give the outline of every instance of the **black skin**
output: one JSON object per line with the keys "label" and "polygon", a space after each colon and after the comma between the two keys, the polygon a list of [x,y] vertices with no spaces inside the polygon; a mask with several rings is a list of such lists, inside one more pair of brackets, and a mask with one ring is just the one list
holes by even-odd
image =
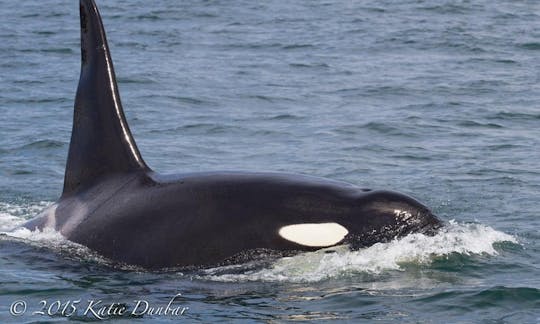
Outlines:
{"label": "black skin", "polygon": [[81,0],[81,74],[75,102],[74,123],[67,163],[63,194],[57,202],[40,216],[23,225],[31,230],[53,227],[70,240],[81,244],[112,260],[149,269],[188,267],[208,267],[245,261],[260,255],[261,251],[276,251],[285,254],[319,249],[290,242],[277,233],[282,226],[305,223],[337,223],[346,228],[349,233],[336,245],[347,244],[355,249],[386,241],[412,233],[434,234],[442,223],[428,208],[412,198],[396,192],[368,190],[346,183],[308,176],[274,173],[227,172],[184,174],[176,176],[162,176],[152,171],[142,159],[131,134],[123,113],[111,58],[99,12],[93,0]]}
{"label": "black skin", "polygon": [[[152,269],[197,266],[214,266],[227,263],[242,253],[258,249],[292,252],[301,251],[313,251],[318,249],[300,245],[282,238],[278,233],[280,228],[287,225],[302,223],[321,223],[336,222],[348,229],[349,233],[339,244],[348,244],[355,249],[416,232],[431,234],[440,225],[440,221],[422,204],[403,194],[387,191],[369,191],[349,184],[312,177],[274,173],[230,173],[199,173],[182,175],[168,178],[154,174],[136,173],[106,178],[87,189],[59,200],[56,210],[56,229],[70,240],[86,246],[113,260]],[[31,229],[44,227],[48,217],[47,213],[42,217],[28,223],[26,227]],[[396,210],[409,212],[411,217],[404,219],[396,214]],[[76,223],[67,223],[76,219]],[[83,209],[83,215],[78,217]]]}

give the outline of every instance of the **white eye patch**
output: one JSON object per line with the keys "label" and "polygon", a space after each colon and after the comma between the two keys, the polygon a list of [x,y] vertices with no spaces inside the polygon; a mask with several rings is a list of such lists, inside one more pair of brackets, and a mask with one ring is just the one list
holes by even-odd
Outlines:
{"label": "white eye patch", "polygon": [[279,235],[285,239],[301,245],[313,247],[327,247],[338,243],[348,234],[348,230],[344,227],[337,223],[305,223],[301,224],[296,224],[285,226],[279,229]]}

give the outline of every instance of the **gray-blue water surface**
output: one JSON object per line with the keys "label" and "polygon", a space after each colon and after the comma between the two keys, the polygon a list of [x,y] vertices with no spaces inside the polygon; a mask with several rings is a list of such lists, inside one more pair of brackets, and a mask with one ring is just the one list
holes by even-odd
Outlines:
{"label": "gray-blue water surface", "polygon": [[[99,320],[91,314],[82,314],[89,300],[134,307],[135,300],[144,300],[153,305],[164,305],[179,292],[174,304],[190,308],[182,315],[108,316],[112,321],[128,317],[130,321],[251,321],[276,322],[321,320],[397,322],[540,323],[540,4],[535,1],[264,1],[99,1],[114,61],[126,115],[143,156],[151,167],[163,173],[217,170],[285,171],[327,177],[368,187],[400,190],[426,203],[449,224],[449,230],[433,239],[419,236],[333,256],[314,254],[281,260],[267,269],[227,275],[222,268],[201,274],[155,273],[117,268],[49,233],[22,233],[14,228],[60,196],[71,129],[73,101],[80,65],[78,7],[76,1],[0,1],[0,232],[0,322],[36,321]],[[48,306],[82,300],[71,318],[52,309],[53,316],[35,314],[44,299]],[[9,309],[18,299],[27,302],[27,313],[17,317]]]}

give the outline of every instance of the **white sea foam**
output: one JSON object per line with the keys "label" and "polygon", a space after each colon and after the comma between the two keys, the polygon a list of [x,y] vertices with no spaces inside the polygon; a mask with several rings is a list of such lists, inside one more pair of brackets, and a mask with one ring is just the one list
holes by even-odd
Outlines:
{"label": "white sea foam", "polygon": [[19,227],[26,221],[31,218],[36,216],[52,203],[47,201],[42,201],[37,203],[29,204],[23,204],[19,205],[2,202],[0,202],[0,233],[6,233],[11,231]]}
{"label": "white sea foam", "polygon": [[38,215],[53,203],[43,201],[34,204],[22,205],[17,205],[0,202],[0,234],[9,239],[21,240],[33,245],[40,246],[45,246],[54,251],[84,260],[93,260],[99,263],[106,264],[110,264],[109,261],[101,257],[86,247],[68,240],[59,232],[51,228],[45,228],[42,230],[30,230],[20,226],[26,221]]}
{"label": "white sea foam", "polygon": [[477,254],[498,255],[493,243],[506,241],[518,243],[515,237],[481,224],[461,224],[451,220],[436,236],[428,236],[421,234],[414,234],[386,243],[378,243],[370,247],[355,251],[351,251],[345,246],[332,249],[336,253],[327,253],[328,249],[279,259],[270,268],[237,274],[215,274],[223,271],[219,268],[207,270],[201,279],[220,281],[275,281],[308,282],[319,281],[352,273],[364,273],[379,274],[385,271],[394,270],[401,270],[404,263],[429,264],[436,257],[457,253],[468,255]]}
{"label": "white sea foam", "polygon": [[0,202],[0,233],[13,238],[21,239],[33,242],[45,242],[49,245],[61,244],[67,241],[60,233],[51,228],[46,228],[41,231],[37,230],[31,231],[20,226],[28,220],[38,215],[49,206],[53,203],[49,202],[43,201],[34,204],[18,205]]}
{"label": "white sea foam", "polygon": [[26,241],[36,243],[46,243],[46,245],[53,247],[71,243],[58,232],[51,228],[46,228],[42,230],[36,230],[32,231],[20,226],[26,221],[38,215],[48,207],[51,206],[52,202],[42,201],[31,204],[23,204],[19,205],[0,202],[0,234],[6,235],[8,237],[25,240]]}
{"label": "white sea foam", "polygon": [[25,240],[35,242],[45,242],[51,245],[63,243],[67,241],[60,233],[51,228],[45,228],[42,230],[36,230],[32,231],[28,229],[24,228],[18,228],[8,232],[1,233],[7,235],[11,237]]}

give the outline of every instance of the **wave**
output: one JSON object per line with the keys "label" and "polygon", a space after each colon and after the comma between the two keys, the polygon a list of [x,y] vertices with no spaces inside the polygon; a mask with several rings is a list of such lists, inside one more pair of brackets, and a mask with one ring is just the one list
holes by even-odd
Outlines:
{"label": "wave", "polygon": [[370,247],[355,251],[351,251],[345,246],[317,251],[279,259],[269,268],[233,274],[227,273],[226,267],[215,268],[204,271],[199,278],[208,280],[228,282],[235,281],[269,281],[314,282],[362,273],[373,274],[377,275],[387,271],[396,270],[403,270],[403,265],[411,263],[429,265],[439,257],[444,257],[456,253],[464,255],[484,254],[493,256],[499,254],[493,244],[499,242],[510,242],[518,245],[517,239],[513,236],[496,230],[488,226],[480,224],[466,224],[450,221],[436,236],[428,236],[421,234],[413,234],[385,243],[378,243]]}
{"label": "wave", "polygon": [[29,204],[18,204],[12,203],[0,202],[0,234],[5,234],[14,230],[23,224],[26,220],[31,218],[37,215],[48,206],[53,203],[48,201],[40,201],[40,202]]}
{"label": "wave", "polygon": [[[23,242],[26,244],[40,248],[44,247],[53,252],[61,254],[77,260],[94,262],[101,265],[115,267],[116,265],[111,261],[99,255],[95,252],[84,246],[67,240],[61,233],[51,228],[46,228],[42,230],[36,230],[32,231],[20,226],[28,220],[36,216],[47,207],[53,203],[46,200],[31,204],[22,204],[20,205],[0,202],[0,240],[6,240]],[[129,270],[133,268],[128,266],[120,265],[121,267]]]}

